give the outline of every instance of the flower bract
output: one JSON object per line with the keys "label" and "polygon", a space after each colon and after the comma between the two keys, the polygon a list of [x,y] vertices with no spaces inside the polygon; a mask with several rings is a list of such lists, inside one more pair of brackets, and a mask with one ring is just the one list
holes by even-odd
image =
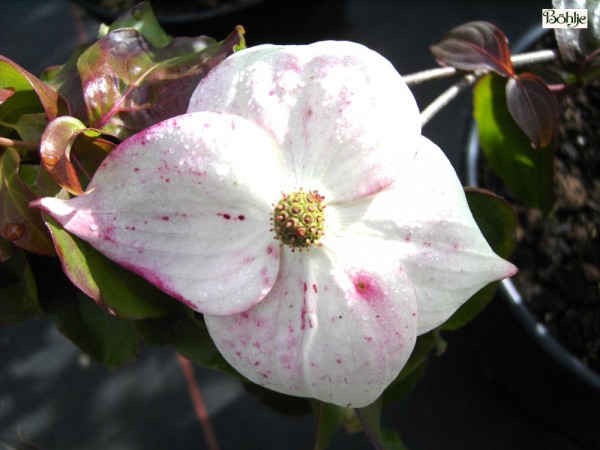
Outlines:
{"label": "flower bract", "polygon": [[257,384],[287,394],[310,397],[348,407],[363,407],[373,402],[401,371],[411,353],[417,336],[440,325],[485,284],[514,274],[516,268],[493,253],[475,223],[454,170],[440,149],[421,135],[418,106],[402,78],[386,59],[361,45],[347,42],[321,42],[305,46],[258,46],[232,55],[203,79],[191,98],[188,114],[166,120],[126,140],[109,155],[95,175],[84,195],[67,200],[45,198],[35,202],[70,232],[86,240],[111,259],[141,275],[204,316],[209,332],[222,354],[238,371]]}

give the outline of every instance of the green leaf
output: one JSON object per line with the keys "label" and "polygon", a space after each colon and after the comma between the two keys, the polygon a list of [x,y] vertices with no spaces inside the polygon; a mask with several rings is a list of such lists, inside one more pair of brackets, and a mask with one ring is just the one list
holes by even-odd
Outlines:
{"label": "green leaf", "polygon": [[241,375],[227,363],[214,344],[206,328],[202,319],[195,320],[183,314],[177,314],[163,319],[148,319],[139,321],[136,325],[139,332],[147,343],[153,345],[169,345],[187,359],[201,366],[218,370],[243,379]]}
{"label": "green leaf", "polygon": [[393,382],[387,387],[382,396],[382,398],[385,404],[390,404],[404,397],[412,391],[425,372],[429,355],[433,349],[437,347],[438,335],[433,331],[417,337],[417,341],[409,359],[402,370]]}
{"label": "green leaf", "polygon": [[74,295],[63,295],[50,302],[46,307],[54,320],[58,329],[80,348],[87,353],[109,368],[115,368],[134,359],[137,355],[139,346],[139,337],[136,331],[134,323],[112,316],[96,306],[91,299],[79,292]]}
{"label": "green leaf", "polygon": [[407,450],[396,433],[391,430],[382,429],[380,423],[382,403],[381,398],[367,407],[355,409],[364,431],[373,447],[378,450]]}
{"label": "green leaf", "polygon": [[49,216],[45,217],[65,273],[72,283],[88,296],[97,302],[99,306],[121,318],[128,319],[136,319],[164,317],[173,311],[179,305],[172,298],[137,275],[129,271],[108,259],[84,241],[70,234],[63,229]]}
{"label": "green leaf", "polygon": [[545,214],[549,212],[554,202],[553,191],[553,155],[552,148],[548,147],[533,149],[527,137],[512,118],[508,110],[505,90],[506,80],[494,74],[490,74],[480,79],[474,90],[474,116],[477,121],[480,145],[491,170],[501,178],[510,192],[522,202],[528,206],[538,208]]}
{"label": "green leaf", "polygon": [[0,264],[0,325],[15,323],[37,316],[42,315],[43,311],[40,306],[38,300],[37,288],[34,276],[23,251],[20,249],[14,248],[12,252],[12,256]]}
{"label": "green leaf", "polygon": [[0,235],[25,250],[43,255],[54,256],[55,252],[50,237],[43,221],[39,210],[29,207],[29,203],[37,198],[29,187],[18,175],[20,160],[18,153],[13,148],[7,148],[0,157]]}
{"label": "green leaf", "polygon": [[[5,57],[0,55],[0,88],[5,89],[9,88],[15,91],[15,95],[19,92],[33,92],[46,113],[48,120],[52,120],[58,116],[62,104],[59,104],[60,98],[56,92],[39,79],[11,60]],[[14,95],[1,105],[2,107],[13,99]],[[4,116],[0,113],[0,120]]]}
{"label": "green leaf", "polygon": [[39,142],[48,122],[45,113],[25,113],[17,115],[19,116],[16,122],[12,123],[8,123],[0,120],[0,125],[5,127],[14,129],[18,134],[21,140],[32,142]]}
{"label": "green leaf", "polygon": [[265,405],[281,414],[290,415],[305,415],[311,413],[311,403],[308,398],[292,396],[280,393],[263,387],[247,380],[243,380],[243,385],[246,391],[252,395],[258,400]]}
{"label": "green leaf", "polygon": [[112,31],[88,48],[80,57],[77,64],[82,83],[88,118],[88,126],[99,129],[106,133],[122,139],[165,119],[185,113],[191,96],[200,81],[213,68],[231,54],[243,39],[241,28],[230,34],[224,42],[218,43],[208,37],[178,38],[161,48],[155,47],[138,30],[126,28]]}
{"label": "green leaf", "polygon": [[339,427],[353,415],[354,415],[354,411],[351,409],[323,402],[318,402],[317,423],[317,427],[314,450],[326,450]]}
{"label": "green leaf", "polygon": [[[517,224],[517,217],[515,212],[504,199],[486,190],[475,188],[465,188],[466,196],[469,206],[478,225],[484,236],[494,252],[503,258],[508,259],[516,245],[515,233]],[[499,283],[495,282],[489,284],[477,293],[457,310],[450,319],[443,324],[442,328],[452,330],[462,327],[476,316],[490,301]]]}
{"label": "green leaf", "polygon": [[167,35],[160,25],[149,2],[145,1],[138,4],[120,16],[109,26],[104,35],[116,30],[127,28],[132,28],[140,32],[148,41],[152,45],[158,48],[164,47],[172,41],[171,37]]}

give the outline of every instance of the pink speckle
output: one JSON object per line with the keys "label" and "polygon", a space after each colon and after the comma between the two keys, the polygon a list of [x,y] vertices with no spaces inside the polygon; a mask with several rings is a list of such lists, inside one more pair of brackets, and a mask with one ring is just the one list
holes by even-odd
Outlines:
{"label": "pink speckle", "polygon": [[231,218],[232,217],[228,214],[223,214],[223,218],[226,220],[230,220]]}
{"label": "pink speckle", "polygon": [[241,313],[242,318],[247,319],[248,319],[249,315],[250,314],[246,311],[245,311]]}
{"label": "pink speckle", "polygon": [[139,167],[135,167],[134,170],[134,172],[139,172],[140,170],[140,168]]}
{"label": "pink speckle", "polygon": [[168,216],[163,216],[160,218],[164,221],[169,221],[170,219],[170,217]]}
{"label": "pink speckle", "polygon": [[269,254],[269,255],[273,253],[274,250],[272,246],[268,246],[266,252],[267,250],[267,254]]}
{"label": "pink speckle", "polygon": [[343,361],[339,358],[337,358],[336,361],[337,364],[342,364]]}
{"label": "pink speckle", "polygon": [[368,342],[372,342],[373,340],[374,339],[370,336],[365,336],[365,341]]}
{"label": "pink speckle", "polygon": [[374,279],[369,274],[361,272],[352,276],[352,280],[357,294],[371,305],[379,304],[384,298],[384,293]]}
{"label": "pink speckle", "polygon": [[315,293],[319,292],[318,291],[317,286],[316,284],[312,284],[312,288]]}
{"label": "pink speckle", "polygon": [[257,348],[261,348],[261,345],[259,341],[254,341],[253,343],[253,347]]}
{"label": "pink speckle", "polygon": [[272,91],[269,91],[268,95],[271,96],[275,95],[273,94],[275,93],[271,90]]}
{"label": "pink speckle", "polygon": [[239,215],[238,218],[238,220],[242,221],[245,220],[245,216],[243,215]]}

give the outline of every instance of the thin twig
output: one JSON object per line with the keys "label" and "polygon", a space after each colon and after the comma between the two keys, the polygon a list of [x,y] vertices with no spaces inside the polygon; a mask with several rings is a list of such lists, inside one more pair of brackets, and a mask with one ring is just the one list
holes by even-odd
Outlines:
{"label": "thin twig", "polygon": [[446,90],[439,96],[421,112],[421,126],[423,126],[461,92],[475,83],[482,73],[477,73],[475,74],[470,74],[466,75],[459,81]]}
{"label": "thin twig", "polygon": [[[417,85],[426,81],[445,78],[453,76],[459,73],[459,70],[453,67],[438,67],[407,75],[404,75],[403,78],[408,85]],[[513,66],[518,67],[531,64],[550,61],[558,58],[558,51],[550,49],[545,49],[516,55],[511,57],[511,59]]]}
{"label": "thin twig", "polygon": [[31,150],[35,150],[39,148],[39,144],[32,142],[27,141],[15,140],[3,137],[0,137],[0,147],[9,147],[26,149]]}
{"label": "thin twig", "polygon": [[196,415],[202,427],[203,431],[209,450],[219,450],[218,442],[210,421],[208,413],[203,401],[200,389],[195,379],[192,365],[189,360],[179,354],[176,354],[182,369],[185,378]]}

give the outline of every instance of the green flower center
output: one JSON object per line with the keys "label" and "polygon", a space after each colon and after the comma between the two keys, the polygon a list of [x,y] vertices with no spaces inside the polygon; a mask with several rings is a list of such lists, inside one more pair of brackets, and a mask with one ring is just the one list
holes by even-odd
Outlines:
{"label": "green flower center", "polygon": [[318,194],[317,190],[306,192],[301,189],[289,194],[282,193],[282,198],[275,204],[271,219],[273,226],[272,231],[275,231],[275,239],[280,240],[282,244],[288,245],[293,251],[297,248],[303,250],[315,245],[323,245],[318,242],[324,233],[324,215],[323,211],[325,207],[322,203],[324,197]]}

